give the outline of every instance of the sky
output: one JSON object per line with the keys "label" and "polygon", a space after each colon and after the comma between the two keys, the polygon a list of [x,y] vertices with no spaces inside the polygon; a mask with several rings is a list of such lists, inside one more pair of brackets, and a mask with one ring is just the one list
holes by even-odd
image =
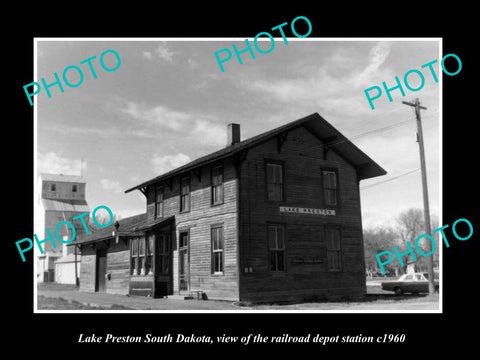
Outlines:
{"label": "sky", "polygon": [[[264,55],[254,49],[255,59],[247,52],[241,54],[243,65],[234,56],[223,64],[225,71],[221,71],[213,53],[227,47],[233,54],[232,43],[242,50],[246,47],[244,38],[202,39],[98,39],[37,39],[35,82],[54,83],[54,71],[61,77],[65,68],[74,64],[83,71],[83,80],[78,87],[68,87],[63,82],[64,92],[56,85],[50,87],[51,99],[43,88],[34,98],[37,128],[35,163],[38,172],[59,173],[84,176],[86,180],[86,198],[91,210],[100,205],[105,205],[122,218],[146,211],[145,197],[138,190],[125,194],[124,190],[225,146],[227,123],[241,124],[241,138],[245,139],[316,112],[329,122],[387,171],[388,175],[361,181],[362,224],[366,227],[379,225],[394,226],[399,213],[411,207],[423,208],[419,152],[416,136],[416,123],[414,109],[401,103],[418,98],[427,109],[421,112],[425,145],[428,185],[431,213],[441,216],[441,198],[441,75],[440,61],[441,41],[437,39],[352,39],[288,38],[288,45],[281,38],[275,38],[273,50]],[[393,101],[389,101],[384,90],[381,97],[373,102],[375,109],[371,109],[364,92],[368,88],[386,83],[389,88],[395,86],[395,75],[401,80],[405,93],[404,98],[399,90],[391,90]],[[410,91],[403,83],[404,74],[411,69],[418,69],[424,76],[425,85],[418,91]],[[105,71],[100,64],[101,54],[107,50],[115,50],[122,60],[116,71]],[[106,53],[103,59],[106,68],[114,68],[118,61],[112,53]],[[429,69],[420,66],[436,59],[440,60],[432,66],[440,80],[435,83]],[[408,78],[410,88],[418,88],[421,84],[419,76],[412,73]],[[73,84],[81,81],[75,69],[66,72],[68,81]],[[91,62],[98,78],[93,77],[88,63],[79,63],[94,56]],[[271,47],[270,40],[257,44],[264,51]]]}

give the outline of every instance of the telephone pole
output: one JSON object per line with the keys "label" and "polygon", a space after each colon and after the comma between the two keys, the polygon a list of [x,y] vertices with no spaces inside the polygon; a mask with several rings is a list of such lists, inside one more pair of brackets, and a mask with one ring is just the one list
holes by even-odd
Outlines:
{"label": "telephone pole", "polygon": [[[419,145],[422,178],[423,196],[424,208],[425,230],[428,235],[431,235],[431,230],[429,206],[427,180],[425,156],[423,135],[420,112],[421,109],[426,110],[428,108],[421,106],[418,98],[416,98],[414,102],[410,102],[402,101],[403,104],[411,106],[415,108],[415,112],[417,125],[417,141]],[[429,294],[433,295],[435,292],[434,276],[433,265],[433,255],[427,257],[428,279]],[[432,242],[428,240],[427,245],[428,254],[432,252]]]}

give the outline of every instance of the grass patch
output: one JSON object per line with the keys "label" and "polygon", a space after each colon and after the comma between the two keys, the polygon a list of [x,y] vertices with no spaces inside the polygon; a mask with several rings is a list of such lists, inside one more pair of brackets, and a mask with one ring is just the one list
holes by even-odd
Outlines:
{"label": "grass patch", "polygon": [[37,298],[37,306],[38,310],[131,310],[133,309],[120,305],[114,304],[109,307],[103,307],[88,305],[79,302],[74,300],[67,300],[60,297],[56,298],[46,297],[40,294]]}

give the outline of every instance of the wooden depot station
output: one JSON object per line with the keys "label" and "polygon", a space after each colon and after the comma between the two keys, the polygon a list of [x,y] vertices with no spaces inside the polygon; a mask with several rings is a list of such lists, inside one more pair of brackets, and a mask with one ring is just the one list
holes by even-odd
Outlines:
{"label": "wooden depot station", "polygon": [[239,124],[228,124],[226,147],[131,188],[126,193],[139,189],[146,197],[146,213],[126,218],[72,243],[81,250],[80,290],[161,297],[176,294],[184,295],[203,294],[204,298],[255,302],[300,300],[362,295],[366,292],[364,255],[359,184],[361,180],[387,174],[384,170],[318,114],[315,113],[241,142]]}

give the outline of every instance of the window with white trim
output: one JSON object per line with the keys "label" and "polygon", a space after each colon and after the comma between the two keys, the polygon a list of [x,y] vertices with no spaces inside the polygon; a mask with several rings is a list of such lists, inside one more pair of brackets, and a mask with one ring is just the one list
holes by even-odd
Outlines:
{"label": "window with white trim", "polygon": [[212,170],[212,205],[220,204],[223,203],[224,199],[223,176],[223,166],[220,165],[215,167]]}
{"label": "window with white trim", "polygon": [[212,265],[212,274],[224,274],[224,245],[223,226],[216,226],[211,228]]}
{"label": "window with white trim", "polygon": [[185,212],[190,210],[190,178],[182,178],[180,188],[181,186],[180,197],[180,210],[181,212]]}
{"label": "window with white trim", "polygon": [[165,215],[163,214],[164,208],[164,194],[163,189],[160,185],[155,188],[155,217],[157,218],[161,218]]}

